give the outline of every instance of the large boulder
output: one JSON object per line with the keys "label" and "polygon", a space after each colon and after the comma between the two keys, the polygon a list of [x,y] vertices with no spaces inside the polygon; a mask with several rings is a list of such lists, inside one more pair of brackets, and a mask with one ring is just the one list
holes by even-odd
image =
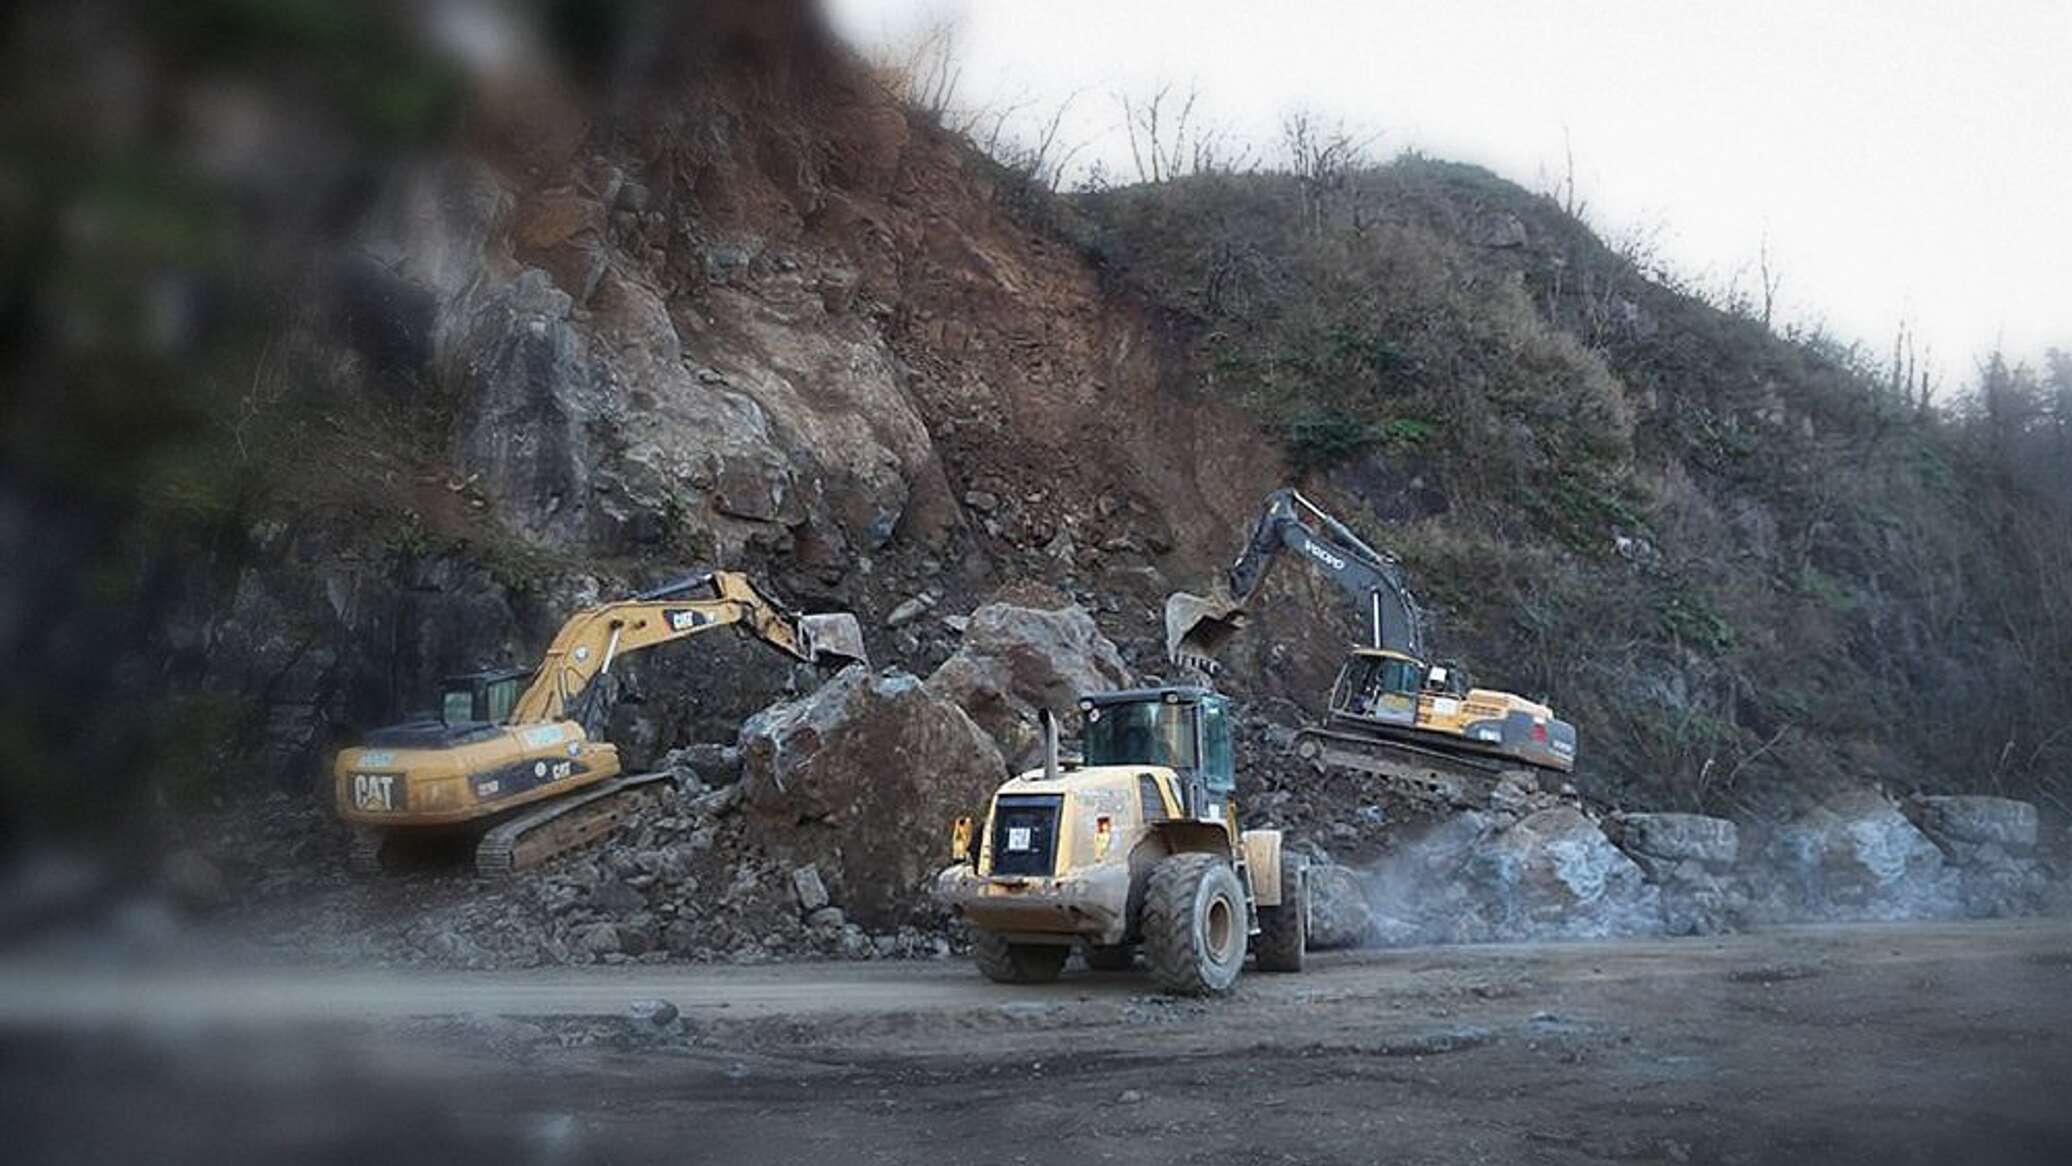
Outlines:
{"label": "large boulder", "polygon": [[1777,832],[1761,853],[1756,880],[1768,915],[1785,918],[1884,919],[1951,916],[1958,911],[1958,890],[1954,873],[1946,868],[1941,851],[1883,795],[1867,789],[1839,794]]}
{"label": "large boulder", "polygon": [[1907,804],[1908,816],[1930,839],[1949,852],[1967,847],[1993,845],[2011,853],[2026,853],[2036,848],[2039,832],[2038,814],[2034,805],[2018,800],[1986,796],[1917,796]]}
{"label": "large boulder", "polygon": [[1596,823],[1573,807],[1563,806],[1540,811],[1491,837],[1469,864],[1470,872],[1483,889],[1498,939],[1553,936],[1581,938],[1652,932],[1659,927],[1658,889],[1648,884],[1640,868],[1608,840]]}
{"label": "large boulder", "polygon": [[1618,814],[1607,823],[1607,835],[1638,865],[1650,881],[1661,887],[1661,908],[1664,930],[1673,935],[1710,934],[1728,930],[1739,899],[1726,878],[1739,853],[1739,830],[1732,821],[1702,815],[1675,813]]}
{"label": "large boulder", "polygon": [[1308,945],[1312,950],[1360,946],[1372,937],[1375,921],[1366,899],[1359,873],[1347,867],[1329,863],[1311,864],[1307,887],[1309,903]]}
{"label": "large boulder", "polygon": [[1115,690],[1129,685],[1133,677],[1115,645],[1102,634],[1087,611],[1076,606],[1050,610],[994,602],[976,609],[965,629],[961,646],[927,681],[928,689],[962,707],[995,741],[1003,755],[1019,768],[1034,764],[1041,747],[1037,710],[1047,708],[1062,718],[1070,715],[1081,695]]}
{"label": "large boulder", "polygon": [[1705,866],[1723,869],[1732,865],[1738,856],[1738,830],[1734,823],[1725,819],[1686,813],[1636,813],[1617,816],[1611,820],[1609,833],[1619,847],[1646,869],[1695,861]]}
{"label": "large boulder", "polygon": [[946,860],[951,822],[960,814],[981,814],[994,787],[1006,776],[1006,767],[991,738],[957,706],[911,675],[895,671],[877,675],[856,664],[813,693],[757,713],[742,726],[743,790],[752,832],[770,853],[789,862],[815,864],[830,898],[856,920],[874,928],[920,918],[929,912],[926,889],[933,873]]}
{"label": "large boulder", "polygon": [[2041,908],[2048,886],[2048,877],[2034,855],[2039,833],[2037,809],[2027,802],[1987,796],[1916,796],[1905,807],[1908,816],[1941,851],[1947,864],[1956,869],[1963,912],[1976,918],[2034,913]]}

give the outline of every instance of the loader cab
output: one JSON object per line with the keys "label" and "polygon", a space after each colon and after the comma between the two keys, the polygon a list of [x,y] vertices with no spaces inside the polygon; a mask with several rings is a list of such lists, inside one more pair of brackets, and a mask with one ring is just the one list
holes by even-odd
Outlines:
{"label": "loader cab", "polygon": [[1141,765],[1170,768],[1180,775],[1183,786],[1200,788],[1205,795],[1228,795],[1236,786],[1228,698],[1197,686],[1113,692],[1081,699],[1083,721],[1082,743],[1085,762],[1088,766]]}
{"label": "loader cab", "polygon": [[506,721],[532,675],[531,671],[504,669],[448,677],[442,682],[439,715],[445,725],[500,724]]}

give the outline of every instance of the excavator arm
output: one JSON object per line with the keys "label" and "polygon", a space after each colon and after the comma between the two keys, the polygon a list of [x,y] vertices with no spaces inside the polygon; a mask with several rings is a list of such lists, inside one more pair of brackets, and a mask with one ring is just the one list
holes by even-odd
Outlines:
{"label": "excavator arm", "polygon": [[1352,530],[1291,488],[1270,493],[1242,553],[1206,597],[1178,591],[1168,598],[1166,609],[1167,655],[1177,665],[1212,673],[1222,646],[1247,621],[1247,607],[1282,551],[1292,551],[1330,578],[1361,604],[1374,646],[1423,658],[1423,624],[1396,559],[1361,540]]}
{"label": "excavator arm", "polygon": [[514,705],[509,724],[535,724],[569,719],[594,678],[607,673],[624,654],[735,625],[762,642],[805,662],[838,665],[865,659],[860,627],[852,614],[804,615],[793,613],[760,592],[744,574],[722,571],[693,576],[628,600],[579,611],[565,623],[548,648],[531,683]]}

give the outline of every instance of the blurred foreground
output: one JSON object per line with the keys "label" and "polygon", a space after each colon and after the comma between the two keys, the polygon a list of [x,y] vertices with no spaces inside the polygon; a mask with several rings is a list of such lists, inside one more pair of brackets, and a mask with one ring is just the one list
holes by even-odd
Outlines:
{"label": "blurred foreground", "polygon": [[1474,1162],[2066,1162],[2072,1147],[2061,1084],[2072,1067],[2072,928],[2059,920],[1791,929],[1701,940],[1489,946],[1327,956],[1302,977],[1247,977],[1232,1001],[1210,1004],[1150,996],[1141,975],[1071,972],[1055,986],[1019,989],[987,984],[960,963],[560,969],[492,973],[260,970],[191,965],[85,974],[68,962],[0,965],[0,1109],[18,1162],[396,1161],[606,1162],[665,1157],[690,1162],[1133,1161]]}

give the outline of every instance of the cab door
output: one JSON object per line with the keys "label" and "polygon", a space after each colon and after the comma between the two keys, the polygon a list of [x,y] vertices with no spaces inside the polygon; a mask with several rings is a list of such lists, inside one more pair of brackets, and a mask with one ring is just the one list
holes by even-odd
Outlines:
{"label": "cab door", "polygon": [[1206,820],[1227,821],[1227,807],[1235,786],[1234,756],[1227,700],[1219,696],[1205,696],[1199,703],[1197,715],[1200,763],[1198,773],[1203,796],[1197,816]]}

